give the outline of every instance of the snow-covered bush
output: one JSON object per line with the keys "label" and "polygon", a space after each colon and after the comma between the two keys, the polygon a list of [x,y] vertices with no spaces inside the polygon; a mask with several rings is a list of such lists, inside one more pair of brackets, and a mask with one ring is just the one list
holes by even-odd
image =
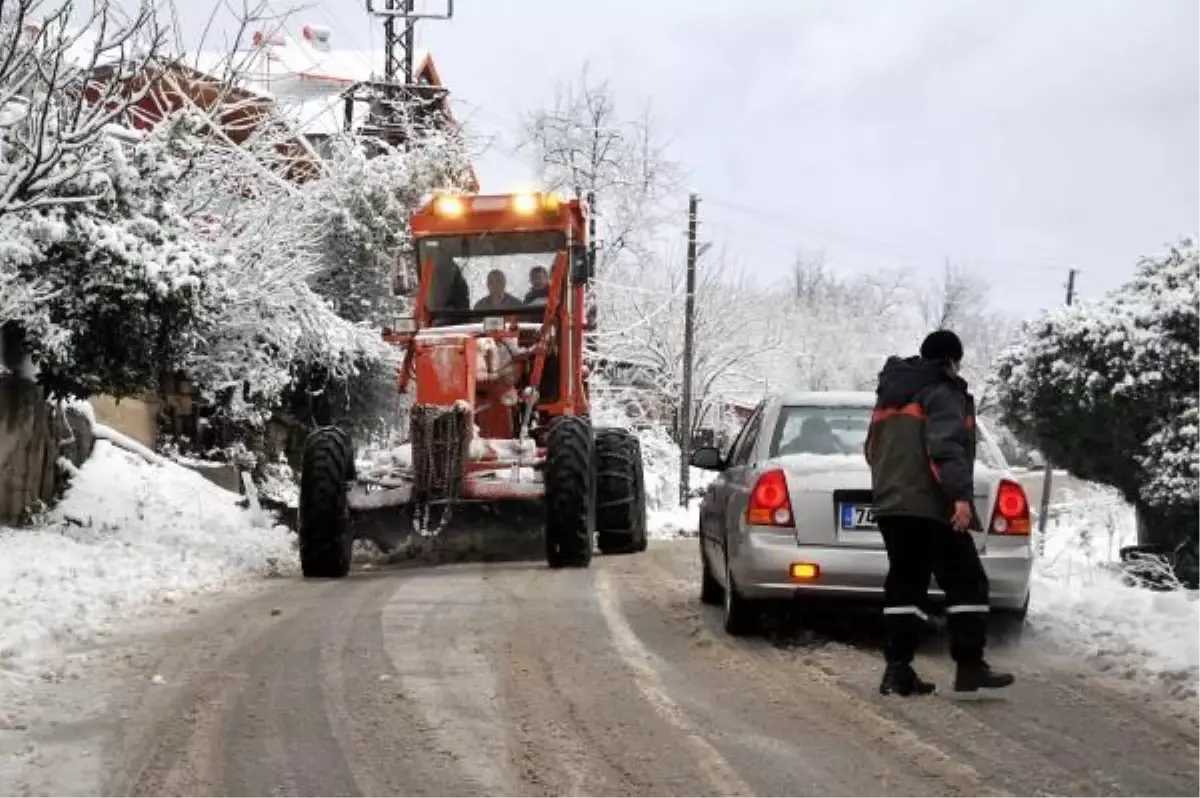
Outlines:
{"label": "snow-covered bush", "polygon": [[1170,506],[1181,502],[1195,504],[1197,491],[1197,459],[1200,448],[1200,410],[1196,396],[1185,399],[1184,408],[1176,419],[1162,426],[1159,431],[1149,437],[1137,459],[1142,471],[1149,476],[1141,489],[1142,498],[1151,506]]}
{"label": "snow-covered bush", "polygon": [[0,225],[8,240],[7,259],[28,290],[47,294],[28,329],[40,380],[52,394],[84,397],[102,392],[118,396],[156,389],[161,375],[174,369],[200,341],[197,334],[206,317],[207,280],[218,262],[166,198],[174,172],[133,145],[103,135],[87,150],[71,156],[102,163],[103,167],[58,184],[45,205],[5,214]]}
{"label": "snow-covered bush", "polygon": [[[151,88],[146,81],[130,83],[129,79],[157,62],[164,35],[150,4],[114,10],[109,3],[33,0],[11,0],[0,4],[0,174],[0,323],[6,323],[11,342],[27,351],[35,341],[43,351],[63,355],[70,349],[73,334],[51,318],[72,300],[58,291],[55,284],[65,278],[61,272],[44,278],[34,266],[52,243],[60,250],[86,245],[92,232],[66,223],[86,217],[96,209],[89,204],[112,198],[105,177],[112,164],[109,136],[112,125]],[[71,207],[71,219],[63,218],[66,206]],[[102,71],[105,79],[92,79]]]}
{"label": "snow-covered bush", "polygon": [[1133,280],[1101,300],[1053,311],[1023,328],[1021,340],[999,359],[999,399],[1005,422],[1022,438],[1082,478],[1114,486],[1138,508],[1143,520],[1143,542],[1174,545],[1196,536],[1198,486],[1197,451],[1197,396],[1200,391],[1200,261],[1195,243],[1184,238],[1162,256],[1140,260]]}

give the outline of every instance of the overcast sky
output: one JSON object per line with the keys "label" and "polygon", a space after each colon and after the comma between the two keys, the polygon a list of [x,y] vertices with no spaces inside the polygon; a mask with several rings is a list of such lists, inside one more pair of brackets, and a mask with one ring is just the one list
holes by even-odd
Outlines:
{"label": "overcast sky", "polygon": [[[1200,6],[1193,0],[907,0],[737,0],[457,0],[453,21],[421,23],[418,45],[430,48],[461,116],[479,133],[501,137],[478,165],[484,191],[503,191],[530,179],[528,165],[506,151],[520,113],[548,101],[557,83],[576,76],[586,60],[595,75],[607,77],[630,113],[649,103],[689,175],[688,188],[701,194],[702,237],[727,247],[746,270],[780,274],[798,250],[824,251],[831,266],[848,270],[894,266],[935,273],[946,256],[972,267],[991,281],[996,304],[1023,315],[1062,301],[1068,266],[1080,268],[1079,294],[1094,297],[1129,278],[1136,258],[1200,227]],[[331,26],[334,47],[381,47],[382,31],[353,0],[318,0],[293,18]],[[210,0],[177,0],[192,31],[211,6]],[[444,0],[422,0],[424,8],[444,7]]]}

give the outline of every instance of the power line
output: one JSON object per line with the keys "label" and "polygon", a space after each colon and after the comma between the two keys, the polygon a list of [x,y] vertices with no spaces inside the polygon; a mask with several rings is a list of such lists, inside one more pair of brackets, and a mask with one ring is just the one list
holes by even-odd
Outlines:
{"label": "power line", "polygon": [[[865,258],[849,257],[834,248],[808,247],[776,237],[764,236],[759,232],[732,225],[727,222],[706,219],[706,226],[723,234],[731,240],[725,242],[734,256],[747,252],[789,265],[802,253],[820,253],[832,266],[844,266],[862,270],[876,270],[889,267],[910,267],[916,265],[927,265],[936,260],[935,256],[919,257],[889,253],[876,258]],[[1061,268],[1023,264],[993,264],[965,258],[965,266],[989,266],[1009,272],[1061,273]]]}
{"label": "power line", "polygon": [[[757,208],[717,197],[707,200],[714,205],[752,219],[761,226],[771,229],[786,229],[792,232],[807,231],[806,238],[843,240],[851,243],[884,249],[890,252],[906,253],[927,261],[932,250],[947,250],[943,244],[931,242],[923,244],[914,241],[906,242],[860,234],[849,234],[816,225],[798,217],[773,211],[768,208]],[[967,257],[963,260],[1007,269],[1020,268],[1032,271],[1039,270],[1061,272],[1062,265],[1034,264],[1028,261],[1041,261],[1060,264],[1071,258],[1041,254],[1027,254],[1017,257],[1007,258],[1003,261],[991,258]]]}

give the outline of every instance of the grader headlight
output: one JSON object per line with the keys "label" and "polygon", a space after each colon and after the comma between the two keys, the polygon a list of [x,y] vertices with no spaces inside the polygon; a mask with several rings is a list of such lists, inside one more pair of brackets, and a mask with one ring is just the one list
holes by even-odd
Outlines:
{"label": "grader headlight", "polygon": [[457,218],[461,217],[465,214],[466,208],[465,202],[460,197],[449,195],[443,195],[436,198],[434,202],[434,210],[437,215],[446,218]]}
{"label": "grader headlight", "polygon": [[515,212],[522,215],[530,215],[536,212],[539,206],[539,198],[537,194],[515,194],[512,199],[512,207]]}

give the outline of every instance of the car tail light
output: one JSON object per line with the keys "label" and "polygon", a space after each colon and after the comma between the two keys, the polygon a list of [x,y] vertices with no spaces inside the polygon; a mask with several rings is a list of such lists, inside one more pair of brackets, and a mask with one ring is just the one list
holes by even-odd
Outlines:
{"label": "car tail light", "polygon": [[757,481],[751,493],[746,513],[747,524],[760,526],[793,527],[793,517],[785,474],[782,470],[776,469],[763,473]]}
{"label": "car tail light", "polygon": [[1025,491],[1018,483],[1008,480],[1002,480],[999,485],[996,502],[990,527],[992,534],[1015,535],[1029,535],[1031,531],[1031,521],[1030,508]]}

